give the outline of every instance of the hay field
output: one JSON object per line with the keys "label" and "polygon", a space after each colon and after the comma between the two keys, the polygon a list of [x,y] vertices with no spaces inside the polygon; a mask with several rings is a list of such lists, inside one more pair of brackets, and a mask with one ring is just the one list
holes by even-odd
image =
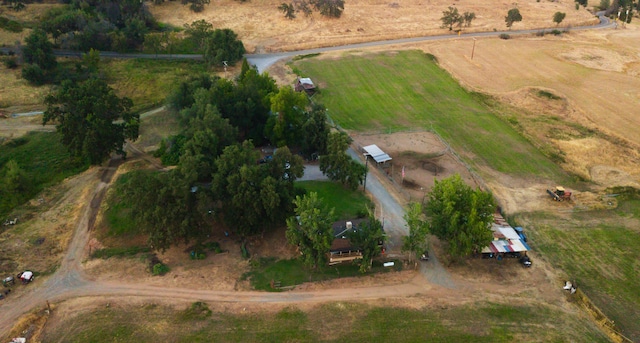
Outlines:
{"label": "hay field", "polygon": [[[594,169],[605,166],[617,174],[627,174],[630,179],[627,183],[637,185],[640,180],[640,121],[638,104],[640,104],[640,45],[633,43],[640,41],[640,28],[629,24],[626,29],[582,32],[556,37],[523,37],[509,40],[489,39],[477,39],[474,58],[470,58],[472,41],[468,39],[432,43],[423,45],[423,49],[437,56],[441,65],[469,88],[495,95],[502,100],[520,108],[520,112],[532,115],[531,122],[540,121],[540,116],[557,117],[563,121],[572,122],[597,132],[591,136],[558,137],[548,132],[554,128],[547,125],[544,132],[529,132],[533,136],[549,141],[563,152],[568,165],[572,165],[573,171],[591,180],[599,175]],[[556,105],[545,105],[551,101],[531,98],[531,89],[544,89],[560,97]],[[595,181],[606,185],[607,179],[601,178]],[[536,127],[529,127],[529,131],[535,131]]]}
{"label": "hay field", "polygon": [[[213,0],[202,13],[194,13],[178,2],[166,2],[161,5],[149,5],[152,13],[160,21],[180,26],[193,21],[203,19],[213,24],[217,28],[232,28],[245,44],[248,52],[265,52],[285,50],[297,50],[322,46],[329,46],[368,41],[429,35],[446,34],[448,29],[440,29],[442,13],[453,2],[442,0],[410,0],[406,1],[360,0],[346,0],[342,17],[338,19],[325,18],[316,13],[309,17],[300,14],[293,20],[286,19],[277,8],[282,2],[281,0],[265,0],[242,3],[232,0]],[[513,30],[556,26],[552,20],[553,14],[558,11],[566,13],[566,17],[561,26],[573,26],[597,23],[597,19],[585,9],[576,10],[572,1],[554,2],[545,0],[540,2],[530,1],[516,3],[523,17],[523,21],[513,25]],[[467,11],[476,13],[476,17],[470,28],[465,28],[465,32],[478,31],[506,30],[504,19],[509,9],[513,8],[513,1],[498,2],[487,0],[460,0],[453,3],[461,13]]]}

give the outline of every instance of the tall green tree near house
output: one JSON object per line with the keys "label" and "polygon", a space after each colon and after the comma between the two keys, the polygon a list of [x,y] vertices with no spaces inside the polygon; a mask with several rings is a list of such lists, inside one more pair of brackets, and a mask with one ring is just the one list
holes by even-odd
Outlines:
{"label": "tall green tree near house", "polygon": [[301,130],[306,118],[306,108],[309,101],[307,97],[304,93],[294,91],[292,87],[280,87],[278,93],[272,95],[270,99],[272,114],[268,120],[265,128],[265,132],[270,141],[277,146],[299,146],[305,133]]}
{"label": "tall green tree near house", "polygon": [[320,156],[320,170],[331,180],[339,182],[354,190],[363,183],[366,172],[366,167],[351,158],[346,152],[352,139],[343,132],[334,132],[329,134],[327,145],[327,154]]}
{"label": "tall green tree near house", "polygon": [[480,250],[491,242],[493,236],[490,228],[495,210],[495,204],[492,194],[478,189],[474,190],[463,182],[459,174],[440,181],[436,180],[433,188],[428,197],[425,209],[429,220],[429,231],[446,243],[448,253],[454,258],[459,258]]}
{"label": "tall green tree near house", "polygon": [[410,203],[407,211],[404,217],[409,230],[409,234],[403,237],[402,251],[409,252],[412,260],[419,256],[426,248],[426,239],[429,232],[429,227],[427,222],[422,218],[424,215],[422,209],[422,205],[419,203]]}
{"label": "tall green tree near house", "polygon": [[108,158],[113,151],[125,157],[124,144],[127,139],[134,140],[138,138],[139,120],[139,115],[131,113],[132,101],[127,98],[121,98],[116,95],[114,89],[108,86],[104,80],[91,78],[78,84],[68,80],[64,81],[56,91],[46,97],[45,102],[47,108],[43,117],[43,125],[49,122],[57,123],[56,128],[61,134],[63,143],[74,157],[85,160],[92,164],[99,164]]}
{"label": "tall green tree near house", "polygon": [[241,145],[234,145],[227,147],[215,162],[211,191],[220,208],[225,224],[242,237],[264,232],[283,223],[293,210],[294,188],[294,181],[303,174],[303,162],[300,156],[293,155],[287,147],[277,149],[271,162],[264,164],[257,164],[258,155],[250,141],[246,141]]}
{"label": "tall green tree near house", "polygon": [[509,10],[507,16],[506,15],[505,20],[506,25],[510,30],[514,22],[519,22],[523,20],[522,16],[517,8],[514,8]]}
{"label": "tall green tree near house", "polygon": [[334,209],[327,209],[316,192],[311,192],[303,197],[297,196],[293,202],[295,205],[295,216],[287,219],[287,227],[286,236],[290,245],[297,246],[301,253],[301,257],[304,264],[315,268],[319,265],[323,265],[327,263],[327,255],[329,252],[334,238],[332,225],[335,219]]}
{"label": "tall green tree near house", "polygon": [[307,113],[307,117],[305,122],[302,126],[303,137],[301,143],[302,153],[308,158],[317,157],[321,155],[325,155],[327,150],[327,142],[330,131],[330,127],[327,123],[326,109],[323,105],[317,104],[313,104],[311,110]]}
{"label": "tall green tree near house", "polygon": [[372,266],[373,259],[382,253],[382,247],[386,239],[386,237],[380,221],[374,218],[372,213],[369,213],[369,218],[358,225],[356,230],[349,230],[346,234],[352,247],[355,247],[361,250],[362,258],[359,270],[364,273],[370,270]]}

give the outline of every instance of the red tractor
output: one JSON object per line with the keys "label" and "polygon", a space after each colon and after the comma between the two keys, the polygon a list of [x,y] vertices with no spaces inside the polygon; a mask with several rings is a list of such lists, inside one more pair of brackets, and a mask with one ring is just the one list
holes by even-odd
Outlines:
{"label": "red tractor", "polygon": [[571,196],[572,194],[571,192],[566,190],[561,186],[557,186],[555,190],[556,191],[552,191],[548,189],[547,188],[547,193],[551,196],[553,200],[558,201],[571,200]]}

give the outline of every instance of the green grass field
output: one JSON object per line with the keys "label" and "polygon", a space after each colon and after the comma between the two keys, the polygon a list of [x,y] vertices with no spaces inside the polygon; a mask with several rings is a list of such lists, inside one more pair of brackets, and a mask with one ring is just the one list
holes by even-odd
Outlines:
{"label": "green grass field", "polygon": [[109,84],[115,89],[119,95],[131,98],[134,104],[133,111],[140,111],[162,105],[166,97],[174,86],[178,85],[180,81],[194,75],[207,72],[206,64],[198,61],[178,60],[132,59],[122,60],[102,59],[101,70],[106,74]]}
{"label": "green grass field", "polygon": [[210,310],[206,304],[196,303],[183,309],[175,309],[159,305],[131,306],[120,304],[71,317],[54,330],[46,329],[43,342],[268,342],[507,342],[609,342],[595,327],[581,322],[583,318],[566,312],[539,306],[518,306],[490,303],[471,304],[459,307],[410,309],[383,307],[341,302],[320,305],[308,311],[304,311],[292,306],[274,313],[250,311],[243,313],[220,312],[214,307]]}
{"label": "green grass field", "polygon": [[316,192],[318,195],[329,208],[333,207],[335,211],[336,220],[341,220],[352,219],[362,217],[367,214],[367,207],[372,207],[373,203],[360,191],[350,191],[339,184],[334,182],[312,181],[302,181],[296,183],[296,186],[304,189],[308,192]]}
{"label": "green grass field", "polygon": [[[84,171],[88,166],[84,164],[80,164],[71,160],[67,149],[63,146],[57,133],[40,133],[32,132],[22,137],[11,140],[0,146],[0,170],[9,160],[15,160],[24,172],[28,183],[27,190],[19,194],[6,195],[5,197],[14,196],[19,198],[19,204],[30,199],[43,189],[59,182],[68,177]],[[13,207],[3,205],[7,199],[0,199],[0,219],[8,213]]]}
{"label": "green grass field", "polygon": [[557,179],[564,175],[560,168],[505,122],[495,115],[487,104],[493,101],[482,95],[466,91],[429,56],[419,51],[404,51],[399,52],[352,56],[348,55],[336,60],[309,58],[293,62],[293,67],[305,76],[311,77],[315,83],[324,85],[314,99],[328,108],[330,117],[343,128],[362,131],[377,130],[384,132],[412,129],[424,129],[435,130],[458,152],[473,165],[487,165],[498,171],[511,174],[532,175]]}
{"label": "green grass field", "polygon": [[[600,309],[615,322],[617,327],[626,335],[634,340],[640,340],[640,260],[638,256],[640,251],[639,226],[637,200],[622,201],[620,207],[613,211],[589,212],[577,213],[569,220],[548,214],[539,214],[531,215],[533,221],[537,222],[535,229],[530,231],[531,243],[532,248],[537,251],[548,261],[560,269],[581,288]],[[625,207],[632,211],[625,212]]]}
{"label": "green grass field", "polygon": [[279,281],[281,287],[297,285],[307,282],[311,282],[322,281],[344,277],[364,276],[379,273],[389,272],[393,270],[401,270],[401,264],[397,260],[395,269],[390,269],[383,266],[382,262],[374,261],[371,271],[364,274],[359,272],[359,265],[347,263],[334,266],[320,266],[314,270],[306,266],[299,259],[281,260],[277,260],[274,258],[263,258],[253,263],[251,272],[246,272],[242,279],[250,279],[252,286],[258,290],[274,291],[271,287],[271,280]]}

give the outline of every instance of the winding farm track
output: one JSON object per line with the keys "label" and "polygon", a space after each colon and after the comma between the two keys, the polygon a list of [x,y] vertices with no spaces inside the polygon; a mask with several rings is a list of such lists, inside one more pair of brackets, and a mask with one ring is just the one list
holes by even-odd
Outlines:
{"label": "winding farm track", "polygon": [[[322,290],[318,291],[293,291],[281,293],[274,293],[251,291],[223,291],[197,290],[185,288],[169,288],[122,282],[100,282],[89,279],[84,272],[81,264],[89,239],[91,230],[105,193],[117,169],[122,162],[119,158],[113,158],[100,174],[100,181],[92,193],[91,201],[83,207],[82,214],[75,228],[75,232],[59,268],[54,274],[37,286],[34,284],[22,294],[8,297],[0,306],[0,336],[4,339],[8,339],[9,331],[20,317],[36,308],[42,308],[47,301],[58,302],[77,297],[129,296],[158,299],[180,299],[186,301],[207,301],[241,303],[297,303],[394,298],[421,295],[435,294],[453,299],[468,298],[465,291],[453,283],[447,273],[437,261],[430,261],[419,268],[423,271],[409,282],[399,285]],[[369,173],[367,188],[382,207],[385,227],[389,228],[392,241],[395,245],[405,229],[403,217],[404,210],[394,197],[390,195],[375,173]],[[411,43],[420,41],[458,38],[458,36],[447,35],[383,41],[264,55],[247,55],[249,61],[263,71],[278,60],[297,55],[396,44]],[[539,30],[522,30],[524,31],[491,32],[468,34],[462,37],[476,37],[495,36],[505,32],[511,35],[535,33]],[[586,27],[576,27],[571,30],[598,29],[613,27],[612,23],[599,12],[600,24]],[[156,58],[152,55],[131,55],[103,53],[103,56],[122,58]],[[200,58],[195,55],[174,55],[169,58]],[[137,150],[131,149],[133,155],[144,158]],[[356,153],[350,152],[354,158],[359,159]]]}

